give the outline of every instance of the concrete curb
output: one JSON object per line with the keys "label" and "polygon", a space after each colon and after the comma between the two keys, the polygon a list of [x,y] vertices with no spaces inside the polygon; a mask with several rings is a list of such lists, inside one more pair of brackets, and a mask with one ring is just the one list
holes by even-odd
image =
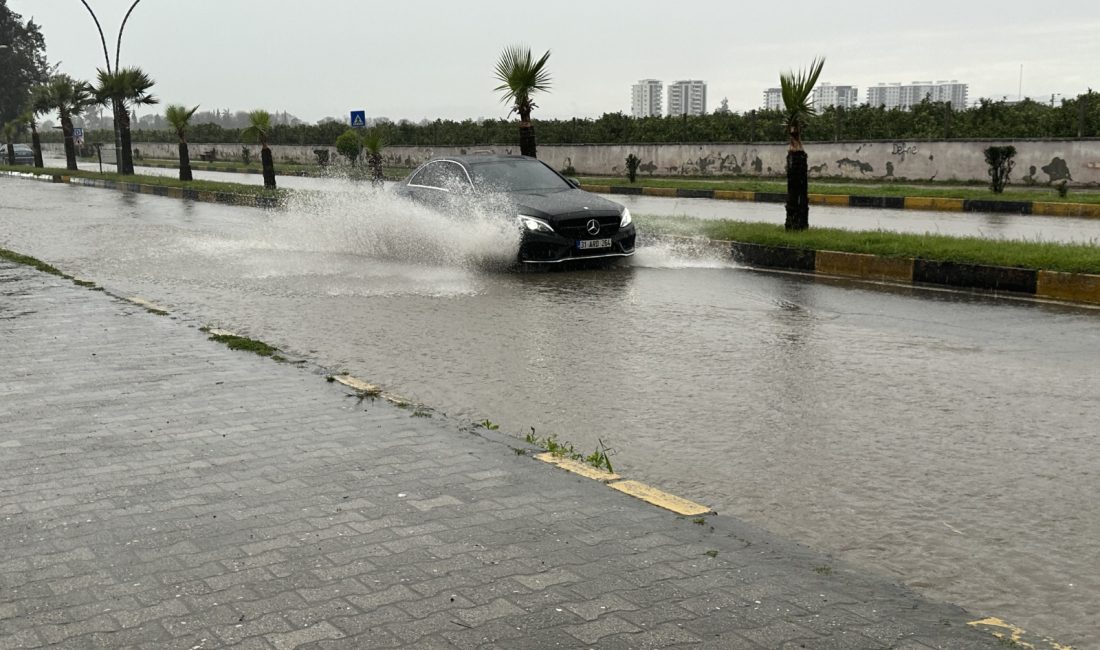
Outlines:
{"label": "concrete curb", "polygon": [[[870,208],[962,212],[986,212],[1093,218],[1100,218],[1100,204],[971,199],[930,197],[913,197],[854,195],[809,194],[809,204],[842,207],[865,207]],[[786,203],[786,195],[781,193],[746,191],[674,188],[638,186],[581,185],[581,189],[594,193],[649,196],[671,198],[698,198],[773,203]]]}
{"label": "concrete curb", "polygon": [[999,294],[1021,295],[1050,300],[1100,305],[1100,275],[1060,272],[902,257],[895,258],[865,254],[764,245],[744,242],[727,242],[731,259],[749,266],[777,269],[867,281],[917,285],[933,285],[958,289],[977,289]]}

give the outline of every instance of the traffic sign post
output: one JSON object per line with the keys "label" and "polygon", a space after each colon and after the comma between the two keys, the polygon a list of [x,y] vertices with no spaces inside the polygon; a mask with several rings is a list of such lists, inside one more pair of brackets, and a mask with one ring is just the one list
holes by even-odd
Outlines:
{"label": "traffic sign post", "polygon": [[365,110],[350,111],[350,125],[354,128],[365,128],[366,126]]}

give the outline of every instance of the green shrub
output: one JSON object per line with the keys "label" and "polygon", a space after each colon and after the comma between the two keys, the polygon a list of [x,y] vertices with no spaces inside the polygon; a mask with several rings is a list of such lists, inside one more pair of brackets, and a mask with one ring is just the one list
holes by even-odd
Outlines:
{"label": "green shrub", "polygon": [[338,153],[348,159],[352,165],[355,165],[362,151],[363,145],[359,132],[354,129],[349,128],[336,138],[335,145]]}
{"label": "green shrub", "polygon": [[991,146],[984,150],[985,159],[989,167],[988,172],[991,178],[991,190],[995,193],[1002,193],[1014,166],[1014,158],[1017,152],[1014,146]]}
{"label": "green shrub", "polygon": [[637,171],[641,161],[635,154],[631,153],[626,157],[625,161],[628,179],[629,179],[630,183],[635,183]]}

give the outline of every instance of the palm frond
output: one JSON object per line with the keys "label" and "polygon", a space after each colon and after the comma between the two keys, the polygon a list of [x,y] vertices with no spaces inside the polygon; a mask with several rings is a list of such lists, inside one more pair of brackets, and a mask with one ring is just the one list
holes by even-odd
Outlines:
{"label": "palm frond", "polygon": [[505,91],[502,97],[504,103],[512,102],[514,106],[513,110],[521,113],[530,111],[534,106],[530,98],[532,93],[549,91],[551,84],[551,76],[546,67],[550,54],[549,49],[535,62],[529,47],[514,45],[506,48],[501,54],[495,68],[495,78],[502,82],[494,91]]}
{"label": "palm frond", "polygon": [[789,125],[795,121],[802,121],[807,117],[816,114],[810,98],[823,68],[825,61],[825,57],[818,57],[813,60],[808,69],[800,69],[797,74],[793,71],[788,71],[780,75],[780,83],[786,118]]}
{"label": "palm frond", "polygon": [[384,147],[384,140],[381,131],[375,129],[371,129],[363,134],[362,141],[364,147],[370,154],[380,154]]}
{"label": "palm frond", "polygon": [[126,67],[111,72],[101,69],[97,69],[97,83],[95,89],[95,94],[98,102],[105,105],[117,101],[127,104],[141,104],[145,105],[158,103],[158,99],[149,92],[155,82],[148,74],[138,67]]}
{"label": "palm frond", "polygon": [[261,109],[250,111],[248,116],[250,125],[241,131],[241,137],[246,140],[254,142],[258,141],[262,143],[266,142],[267,135],[271,129],[271,116],[269,112]]}
{"label": "palm frond", "polygon": [[171,126],[178,132],[187,128],[190,120],[199,107],[198,105],[190,109],[182,105],[173,104],[166,107],[165,114],[166,119]]}

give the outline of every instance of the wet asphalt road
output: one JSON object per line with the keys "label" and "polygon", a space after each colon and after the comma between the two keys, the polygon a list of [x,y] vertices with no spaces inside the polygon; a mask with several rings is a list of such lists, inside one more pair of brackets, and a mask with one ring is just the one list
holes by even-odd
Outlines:
{"label": "wet asphalt road", "polygon": [[192,319],[242,332],[364,378],[460,418],[491,420],[515,435],[556,433],[587,453],[601,441],[615,450],[616,469],[901,580],[928,594],[1086,647],[1100,637],[1100,503],[1100,453],[1094,434],[1100,430],[1100,314],[1095,310],[908,288],[886,288],[753,271],[696,253],[650,246],[628,266],[598,271],[521,275],[485,270],[484,259],[508,255],[509,239],[486,223],[471,229],[352,188],[278,213],[0,178],[0,246],[30,254],[124,294],[144,296]]}

